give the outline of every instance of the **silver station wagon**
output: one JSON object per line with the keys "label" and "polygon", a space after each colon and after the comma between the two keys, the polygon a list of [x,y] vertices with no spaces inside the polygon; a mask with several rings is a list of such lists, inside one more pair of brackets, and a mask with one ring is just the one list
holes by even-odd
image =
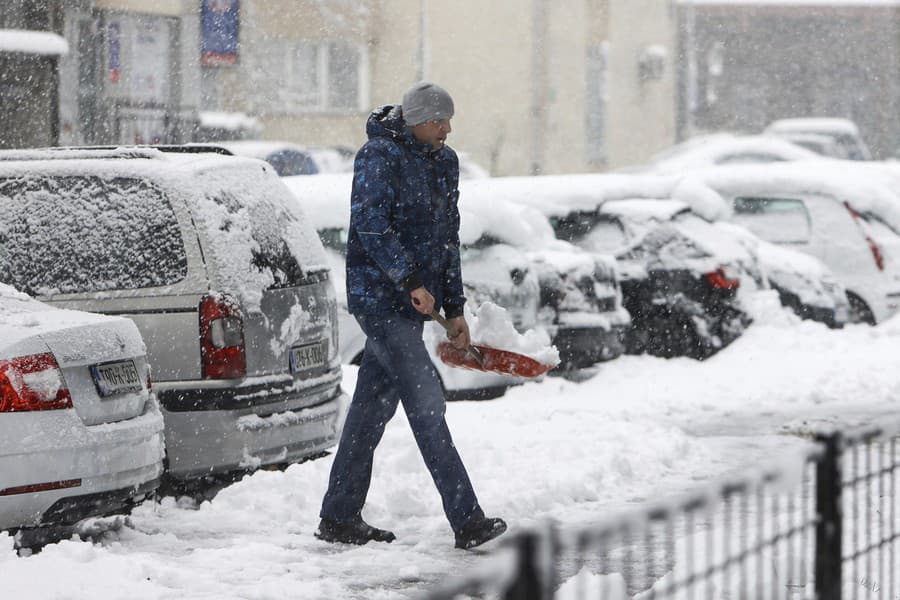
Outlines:
{"label": "silver station wagon", "polygon": [[177,482],[295,462],[322,452],[336,443],[340,411],[345,405],[337,343],[336,298],[320,240],[272,168],[259,160],[227,156],[200,147],[65,148],[0,152],[0,280],[54,306],[129,317],[136,323],[146,343],[153,381],[164,415],[167,476]]}

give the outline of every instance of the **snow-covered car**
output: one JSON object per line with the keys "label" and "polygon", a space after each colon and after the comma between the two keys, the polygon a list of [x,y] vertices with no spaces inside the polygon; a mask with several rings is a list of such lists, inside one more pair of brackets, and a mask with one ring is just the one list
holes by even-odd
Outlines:
{"label": "snow-covered car", "polygon": [[[550,219],[558,236],[587,248],[617,255],[625,305],[636,325],[628,337],[631,352],[645,350],[646,329],[652,329],[658,341],[650,351],[672,355],[689,350],[691,355],[702,355],[721,347],[723,338],[714,334],[718,329],[728,338],[743,330],[745,302],[755,290],[771,286],[778,290],[783,303],[797,308],[798,314],[838,326],[846,319],[847,306],[842,285],[822,262],[787,248],[775,248],[743,229],[722,221],[725,210],[723,198],[706,186],[678,176],[609,174],[495,178],[492,185],[497,195],[536,208]],[[686,322],[692,313],[695,318],[687,328],[676,325]],[[692,213],[674,199],[681,198],[693,209]],[[636,244],[639,251],[630,255],[627,249]],[[695,309],[706,306],[705,317]]]}
{"label": "snow-covered car", "polygon": [[702,182],[718,192],[725,200],[723,217],[743,226],[764,240],[816,257],[827,265],[845,288],[850,303],[850,322],[880,323],[900,311],[900,198],[872,172],[869,177],[856,167],[836,168],[837,162],[825,160],[787,165],[721,167],[695,174]]}
{"label": "snow-covered car", "polygon": [[[598,362],[614,359],[625,351],[624,338],[631,321],[628,311],[624,308],[614,258],[584,251],[569,243],[556,238],[547,218],[538,210],[505,199],[505,185],[510,178],[489,178],[461,183],[460,207],[474,215],[480,235],[517,248],[526,253],[538,274],[541,296],[541,320],[559,351],[561,361],[559,367],[562,371],[587,367]],[[461,237],[477,238],[463,231]]]}
{"label": "snow-covered car", "polygon": [[[470,243],[479,239],[475,215],[461,214],[461,259],[464,285],[468,308],[474,310],[485,302],[491,302],[506,309],[508,317],[518,331],[525,332],[537,325],[539,293],[537,275],[528,258],[515,248],[494,242]],[[337,291],[339,311],[340,357],[344,364],[360,364],[365,344],[365,336],[355,319],[346,309],[345,258],[350,211],[351,175],[336,174],[284,179],[303,209],[311,218],[325,247]],[[485,399],[500,396],[511,386],[520,384],[523,380],[493,373],[476,372],[447,366],[439,359],[435,347],[446,335],[437,324],[431,323],[425,330],[426,343],[449,399]]]}
{"label": "snow-covered car", "polygon": [[691,170],[719,165],[750,163],[771,163],[822,158],[819,154],[775,136],[765,135],[741,135],[726,133],[718,133],[692,138],[667,149],[651,158],[645,166],[627,169],[632,172],[643,172],[661,174],[680,174]]}
{"label": "snow-covered car", "polygon": [[3,214],[0,280],[54,306],[125,316],[134,321],[143,336],[165,422],[167,483],[201,483],[213,476],[229,477],[267,465],[289,464],[315,455],[336,444],[340,411],[346,398],[340,387],[342,375],[337,349],[337,308],[325,254],[317,235],[272,167],[259,160],[225,155],[193,146],[185,148],[46,149],[0,152],[0,210]]}
{"label": "snow-covered car", "polygon": [[310,148],[294,143],[282,141],[253,140],[232,141],[218,142],[212,145],[224,148],[236,156],[244,156],[263,160],[271,165],[279,177],[317,174],[322,170],[314,152]]}
{"label": "snow-covered car", "polygon": [[871,154],[861,135],[857,125],[851,120],[843,118],[814,117],[780,119],[773,122],[764,129],[764,135],[776,136],[795,143],[809,147],[811,143],[822,144],[808,137],[812,135],[824,137],[832,140],[836,148],[825,145],[819,153],[838,158],[843,158],[853,160],[871,160]]}
{"label": "snow-covered car", "polygon": [[630,353],[645,352],[662,357],[687,356],[700,359],[709,357],[739,337],[751,320],[742,308],[738,293],[746,290],[748,280],[755,288],[761,277],[754,260],[714,225],[698,217],[684,204],[669,200],[632,199],[606,201],[593,212],[574,211],[551,219],[557,236],[590,251],[613,254],[617,259],[625,306],[632,317],[632,327],[628,330],[627,347]]}
{"label": "snow-covered car", "polygon": [[463,152],[457,152],[459,161],[460,177],[462,179],[483,178],[490,177],[489,171],[476,162],[467,154]]}
{"label": "snow-covered car", "polygon": [[312,157],[317,166],[319,174],[334,173],[352,172],[355,158],[355,151],[348,147],[340,145],[333,145],[331,146],[307,146],[306,149]]}
{"label": "snow-covered car", "polygon": [[[26,539],[42,529],[70,526],[85,518],[127,512],[157,489],[163,469],[163,418],[151,387],[150,368],[141,336],[135,324],[125,318],[52,308],[7,285],[0,283],[0,530],[21,531]],[[2,248],[6,251],[10,243],[4,227]]]}

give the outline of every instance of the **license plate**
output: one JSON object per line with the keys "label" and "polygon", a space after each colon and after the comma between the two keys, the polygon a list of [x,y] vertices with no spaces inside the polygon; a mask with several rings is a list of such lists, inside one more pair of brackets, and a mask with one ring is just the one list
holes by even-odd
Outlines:
{"label": "license plate", "polygon": [[138,391],[142,390],[142,383],[133,360],[122,361],[93,365],[89,368],[100,397],[105,397],[128,392]]}
{"label": "license plate", "polygon": [[318,367],[324,366],[327,359],[327,343],[325,339],[318,342],[292,347],[290,351],[290,367],[292,373],[309,370]]}

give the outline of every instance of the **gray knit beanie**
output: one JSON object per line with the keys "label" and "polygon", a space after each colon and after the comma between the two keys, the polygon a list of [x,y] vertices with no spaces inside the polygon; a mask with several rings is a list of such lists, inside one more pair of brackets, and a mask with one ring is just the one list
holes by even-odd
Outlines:
{"label": "gray knit beanie", "polygon": [[414,85],[405,92],[402,99],[402,112],[406,125],[412,127],[428,121],[450,119],[454,113],[454,106],[453,101],[447,91],[435,84],[423,81]]}

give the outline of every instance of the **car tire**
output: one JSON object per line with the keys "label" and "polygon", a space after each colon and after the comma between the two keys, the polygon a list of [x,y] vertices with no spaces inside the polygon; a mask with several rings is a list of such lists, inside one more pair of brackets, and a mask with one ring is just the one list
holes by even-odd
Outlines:
{"label": "car tire", "polygon": [[849,308],[848,323],[862,323],[874,326],[876,323],[874,315],[869,307],[864,300],[855,294],[848,291],[846,295],[849,303]]}

